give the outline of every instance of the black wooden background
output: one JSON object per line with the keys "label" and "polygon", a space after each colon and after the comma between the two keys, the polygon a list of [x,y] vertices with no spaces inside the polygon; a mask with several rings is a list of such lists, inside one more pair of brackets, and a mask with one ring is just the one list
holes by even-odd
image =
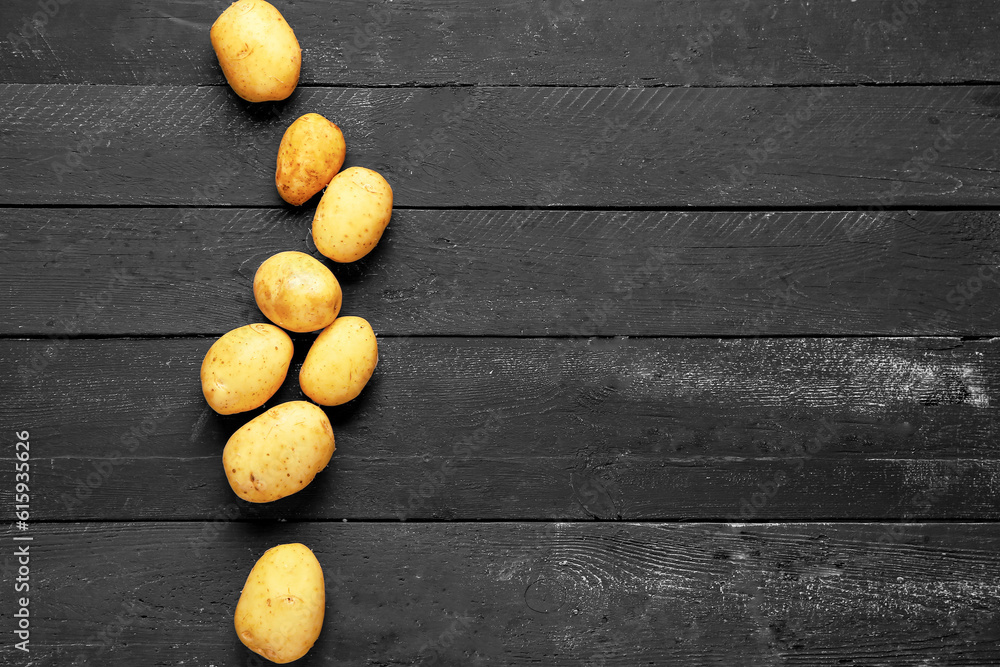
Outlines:
{"label": "black wooden background", "polygon": [[[287,102],[250,106],[226,87],[208,39],[209,25],[228,3],[217,0],[4,0],[0,9],[0,303],[2,568],[0,665],[260,665],[231,628],[240,587],[257,557],[274,544],[301,540],[315,551],[326,572],[328,603],[323,635],[301,665],[1000,665],[1000,457],[997,429],[1000,377],[1000,25],[995,3],[984,0],[775,1],[771,0],[285,0],[277,3],[304,47],[301,85]],[[279,250],[309,250],[312,209],[283,206],[272,183],[277,145],[286,125],[305,112],[320,112],[344,128],[350,164],[379,169],[396,191],[394,216],[380,247],[355,265],[332,267],[345,289],[344,313],[368,317],[380,338],[380,365],[360,399],[329,411],[338,442],[332,465],[304,492],[267,506],[244,504],[229,489],[219,460],[224,443],[251,415],[217,416],[201,397],[197,371],[205,351],[220,333],[263,318],[252,300],[251,277],[262,260]],[[30,654],[14,649],[16,536],[30,536]],[[26,532],[15,526],[15,432],[31,432],[30,520]],[[295,378],[312,336],[295,336],[297,358],[275,403],[302,397]]]}

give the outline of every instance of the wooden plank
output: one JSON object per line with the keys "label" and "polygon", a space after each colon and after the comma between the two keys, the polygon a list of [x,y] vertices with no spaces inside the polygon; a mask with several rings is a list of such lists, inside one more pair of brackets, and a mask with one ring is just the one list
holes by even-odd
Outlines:
{"label": "wooden plank", "polygon": [[[247,518],[358,519],[514,519],[565,518],[640,519],[755,518],[759,519],[1000,518],[1000,464],[996,448],[997,405],[1000,400],[1000,340],[884,339],[467,339],[382,338],[379,368],[356,403],[328,410],[339,445],[332,464],[306,491],[264,507],[236,502],[218,461],[223,444],[251,415],[217,416],[206,407],[198,386],[198,367],[213,339],[2,341],[0,371],[9,379],[0,411],[0,423],[31,433],[35,498],[31,509],[37,519],[204,519],[226,510]],[[303,398],[295,379],[310,337],[301,336],[288,382],[271,403]],[[0,488],[2,517],[12,519],[13,466],[5,467]]]}
{"label": "wooden plank", "polygon": [[[763,0],[636,0],[625,4],[606,0],[498,0],[487,4],[465,0],[322,1],[276,2],[296,32],[304,51],[302,80],[303,84],[363,85],[536,85],[739,85],[996,81],[1000,58],[995,39],[1000,23],[990,0],[957,0],[944,7],[926,0],[861,2],[774,3]],[[139,0],[132,2],[93,2],[5,0],[2,10],[7,36],[0,45],[0,71],[6,81],[24,83],[62,83],[209,84],[223,81],[208,39],[209,26],[228,2],[187,2],[183,0]],[[34,16],[48,3],[51,15]],[[40,22],[40,35],[32,24],[33,17]]]}
{"label": "wooden plank", "polygon": [[[914,212],[728,212],[452,211],[398,210],[377,251],[356,265],[330,265],[345,289],[345,313],[362,314],[383,335],[757,335],[850,334],[983,336],[1000,334],[1000,233],[998,211]],[[261,318],[250,287],[255,269],[268,255],[291,248],[315,252],[309,232],[312,211],[244,209],[26,209],[0,209],[6,223],[0,248],[1,334],[13,335],[120,334],[218,334]]]}
{"label": "wooden plank", "polygon": [[742,664],[803,666],[953,664],[991,666],[1000,662],[995,601],[1000,591],[1000,530],[996,524],[837,524],[747,525],[552,524],[222,523],[36,524],[31,547],[31,659],[40,664],[65,664],[156,665],[196,664],[229,667],[261,664],[239,642],[232,627],[233,611],[247,573],[262,552],[278,543],[301,542],[313,548],[324,569],[328,602],[323,632],[301,665],[439,664],[486,665],[524,664],[630,666],[640,664]]}
{"label": "wooden plank", "polygon": [[1000,205],[997,175],[1000,168],[1000,86],[689,89],[685,88],[509,88],[303,89],[285,105],[250,107],[222,87],[0,85],[0,173],[0,204],[35,205],[130,204],[279,206],[280,202],[272,181],[279,138],[290,120],[305,112],[323,112],[343,127],[348,145],[348,165],[361,164],[381,171],[393,185],[396,207],[724,207],[867,206],[876,207]]}

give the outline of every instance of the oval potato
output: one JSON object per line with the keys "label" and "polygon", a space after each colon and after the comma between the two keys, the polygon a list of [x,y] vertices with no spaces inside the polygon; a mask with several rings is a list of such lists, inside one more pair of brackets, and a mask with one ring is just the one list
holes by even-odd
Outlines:
{"label": "oval potato", "polygon": [[276,545],[263,554],[253,567],[245,583],[235,610],[234,625],[240,641],[252,651],[275,663],[285,664],[303,657],[315,643],[321,632],[325,611],[325,585],[322,567],[311,550],[302,543]]}
{"label": "oval potato", "polygon": [[346,145],[340,127],[317,113],[308,113],[295,120],[286,130],[279,145],[275,181],[279,194],[286,202],[297,206],[303,204],[327,186],[342,166],[346,155]]}
{"label": "oval potato", "polygon": [[313,220],[312,233],[316,247],[322,254],[336,262],[344,263],[356,261],[367,254],[376,246],[391,218],[393,196],[392,189],[382,176],[376,172],[362,167],[349,167],[332,178],[319,203]]}
{"label": "oval potato", "polygon": [[211,26],[210,39],[226,79],[237,95],[250,102],[278,101],[288,98],[297,86],[301,67],[301,49],[292,29],[275,7],[264,0],[239,0],[228,7]]}
{"label": "oval potato", "polygon": [[293,354],[293,344],[288,334],[274,325],[263,323],[256,323],[237,328],[223,335],[210,348],[206,354],[201,367],[201,380],[203,393],[210,407],[220,414],[231,414],[248,411],[261,406],[276,393],[286,376]]}
{"label": "oval potato", "polygon": [[378,353],[376,337],[369,323],[361,317],[348,316],[339,318],[317,336],[302,365],[299,378],[302,390],[311,399],[321,405],[331,406],[345,403],[358,396],[371,377],[378,362]]}
{"label": "oval potato", "polygon": [[296,251],[286,251],[274,255],[263,262],[256,272],[253,283],[253,290],[257,306],[270,321],[285,329],[296,332],[311,332],[327,327],[336,319],[342,304],[342,289],[336,278],[324,264],[308,254]]}
{"label": "oval potato", "polygon": [[271,502],[291,495],[305,488],[328,464],[335,449],[334,435],[328,418],[320,407],[305,401],[292,401],[275,406],[252,420],[235,432],[226,444],[223,454],[223,463],[230,486],[241,499],[257,503]]}

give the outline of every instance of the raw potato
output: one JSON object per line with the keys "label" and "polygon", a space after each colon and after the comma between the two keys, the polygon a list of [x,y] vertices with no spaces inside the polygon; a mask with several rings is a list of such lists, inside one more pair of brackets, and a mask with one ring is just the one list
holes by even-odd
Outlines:
{"label": "raw potato", "polygon": [[300,117],[289,126],[282,137],[278,152],[275,182],[280,195],[286,202],[297,206],[303,204],[328,185],[343,164],[346,153],[345,140],[339,127],[319,114],[309,113]]}
{"label": "raw potato", "polygon": [[336,319],[342,304],[342,291],[339,283],[333,274],[322,262],[307,254],[295,251],[287,251],[274,255],[263,262],[256,272],[253,283],[253,290],[256,302],[261,311],[270,321],[287,330],[297,332],[311,332],[327,327]]}
{"label": "raw potato", "polygon": [[298,83],[301,65],[301,49],[292,29],[277,9],[264,0],[239,0],[228,7],[213,24],[210,33],[211,42],[227,80],[237,95],[250,102],[276,101],[288,98]]}
{"label": "raw potato", "polygon": [[356,261],[370,252],[378,242],[391,218],[393,194],[391,188],[384,178],[376,172],[362,167],[351,167],[338,174],[332,179],[318,205],[313,222],[312,232],[316,247],[324,256],[341,263]]}
{"label": "raw potato", "polygon": [[325,611],[325,584],[321,565],[308,547],[298,543],[277,545],[262,555],[249,574],[236,607],[234,625],[241,642],[254,652],[278,664],[288,663],[303,657],[315,643],[321,632]]}
{"label": "raw potato", "polygon": [[212,345],[206,354],[201,367],[201,380],[203,393],[209,405],[220,414],[232,414],[251,410],[261,406],[274,395],[284,380],[293,354],[293,345],[289,335],[277,327],[267,323],[256,323],[237,328],[225,334]]}
{"label": "raw potato", "polygon": [[223,463],[230,486],[241,499],[257,503],[271,502],[293,494],[305,488],[321,470],[327,466],[335,449],[334,435],[328,418],[322,409],[307,401],[292,401],[275,406],[252,420],[236,431],[226,444],[223,454]]}
{"label": "raw potato", "polygon": [[339,317],[334,323],[319,334],[308,353],[300,371],[300,384],[304,393],[315,402],[327,406],[340,405],[357,397],[372,376],[378,360],[377,340],[369,323],[361,317]]}

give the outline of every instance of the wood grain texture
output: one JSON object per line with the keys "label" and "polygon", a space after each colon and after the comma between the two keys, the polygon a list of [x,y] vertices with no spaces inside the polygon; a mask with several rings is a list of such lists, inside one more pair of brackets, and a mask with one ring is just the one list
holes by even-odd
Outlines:
{"label": "wood grain texture", "polygon": [[[323,634],[301,665],[593,665],[630,667],[637,664],[838,666],[845,664],[898,666],[924,664],[991,666],[1000,662],[995,599],[1000,592],[1000,531],[996,524],[897,524],[892,526],[864,524],[717,525],[473,524],[159,523],[39,525],[31,548],[32,582],[44,582],[32,601],[32,658],[36,664],[168,665],[187,664],[241,667],[261,664],[237,641],[231,619],[244,579],[258,556],[276,543],[301,542],[312,548],[324,568],[328,600]],[[87,599],[86,609],[66,601]]]}
{"label": "wood grain texture", "polygon": [[[490,3],[451,0],[301,1],[276,3],[294,29],[303,48],[302,83],[342,85],[668,85],[739,85],[996,81],[1000,58],[994,39],[1000,25],[990,0],[958,0],[944,6],[930,0],[857,2],[775,3],[762,0],[637,0],[625,3],[602,0],[496,0]],[[4,0],[0,15],[7,36],[0,44],[0,73],[6,81],[25,83],[211,84],[224,82],[209,42],[209,27],[229,1],[150,0],[102,2],[52,0],[39,35],[30,23],[40,8],[39,0]]]}
{"label": "wood grain texture", "polygon": [[[398,210],[377,250],[361,262],[345,266],[327,262],[344,286],[346,313],[362,315],[383,335],[868,335],[998,335],[1000,325],[1000,213],[993,211],[937,212],[812,212],[756,213],[721,212],[455,211]],[[121,334],[221,334],[237,326],[262,319],[251,294],[254,271],[271,254],[291,249],[316,252],[309,233],[313,210],[207,209],[27,209],[0,209],[5,226],[0,235],[0,293],[0,333],[10,335]]]}
{"label": "wood grain texture", "polygon": [[504,88],[302,89],[283,105],[251,107],[222,87],[0,85],[0,204],[281,205],[272,181],[280,135],[293,119],[306,112],[321,112],[342,126],[348,145],[347,165],[362,165],[381,171],[393,187],[396,207],[743,207],[847,206],[888,207],[1000,205],[998,138],[1000,134],[1000,86],[689,89],[685,88]]}
{"label": "wood grain texture", "polygon": [[[220,452],[228,437],[254,414],[219,417],[206,408],[198,382],[198,367],[213,339],[2,341],[0,363],[10,397],[0,407],[0,423],[32,432],[33,482],[39,487],[31,508],[37,519],[204,519],[230,509],[245,518],[356,519],[430,518],[439,519],[739,519],[1000,518],[1000,464],[996,450],[997,405],[1000,400],[1000,339],[969,341],[954,339],[469,339],[382,338],[378,371],[357,402],[329,410],[338,448],[330,467],[305,491],[273,504],[254,506],[236,500],[221,469]],[[289,380],[269,405],[302,398],[296,374],[312,337],[299,335]],[[13,468],[1,474],[0,501],[4,519],[12,517]]]}

